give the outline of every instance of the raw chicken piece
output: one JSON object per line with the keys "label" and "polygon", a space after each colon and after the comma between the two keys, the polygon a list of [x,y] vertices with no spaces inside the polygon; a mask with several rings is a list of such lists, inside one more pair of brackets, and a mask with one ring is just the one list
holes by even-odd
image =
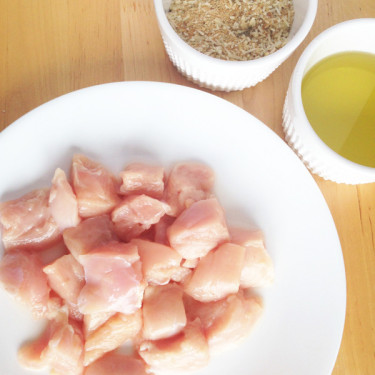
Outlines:
{"label": "raw chicken piece", "polygon": [[169,246],[169,241],[167,235],[167,230],[170,225],[175,221],[175,217],[170,216],[168,215],[164,215],[159,221],[159,222],[154,225],[154,241]]}
{"label": "raw chicken piece", "polygon": [[98,329],[90,334],[86,339],[85,348],[84,365],[88,366],[106,353],[117,348],[126,341],[135,337],[140,331],[142,327],[142,313],[140,309],[133,314],[126,315],[118,313],[112,317]]}
{"label": "raw chicken piece", "polygon": [[39,189],[31,192],[18,199],[6,202],[0,204],[0,223],[3,229],[2,234],[2,238],[5,250],[16,249],[43,249],[58,241],[61,234],[59,229],[51,214],[48,204],[49,194],[49,189]]}
{"label": "raw chicken piece", "polygon": [[160,199],[162,197],[164,189],[164,167],[149,165],[142,163],[133,163],[128,165],[120,175],[122,179],[122,184],[120,188],[120,193],[126,195],[135,194],[139,195],[144,194],[154,198]]}
{"label": "raw chicken piece", "polygon": [[52,332],[52,325],[53,324],[49,323],[43,333],[36,339],[32,341],[29,341],[22,345],[18,351],[17,356],[20,365],[24,368],[31,370],[41,370],[47,367],[49,365],[41,359],[41,355],[46,348],[50,339]]}
{"label": "raw chicken piece", "polygon": [[274,269],[272,260],[266,250],[264,244],[264,239],[262,231],[258,230],[253,231],[240,228],[231,228],[229,229],[232,242],[245,247],[245,258],[244,265],[241,276],[241,288],[256,287],[263,287],[271,285],[274,280]]}
{"label": "raw chicken piece", "polygon": [[64,171],[57,167],[52,182],[49,198],[49,206],[51,210],[51,215],[61,231],[67,228],[77,226],[81,220],[78,214],[78,206],[77,199],[67,179]]}
{"label": "raw chicken piece", "polygon": [[175,165],[170,173],[167,183],[165,193],[165,200],[171,207],[171,216],[177,216],[194,202],[205,199],[210,197],[214,182],[214,173],[209,167],[203,164],[195,162],[187,162],[185,163],[180,163]]}
{"label": "raw chicken piece", "polygon": [[197,300],[203,302],[209,302],[221,299],[233,293],[237,293],[240,285],[240,279],[245,257],[245,247],[233,244],[227,243],[222,245],[202,258],[193,272],[191,279],[186,282],[184,286],[185,292]]}
{"label": "raw chicken piece", "polygon": [[125,198],[122,203],[117,206],[112,213],[112,220],[115,226],[116,233],[122,240],[127,241],[138,236],[160,220],[163,215],[168,211],[169,207],[168,205],[160,201],[145,195],[134,195]]}
{"label": "raw chicken piece", "polygon": [[51,369],[51,373],[55,375],[83,375],[83,353],[84,355],[83,345],[84,345],[82,332],[78,325],[72,321],[66,322],[54,322],[54,324],[48,344],[41,354],[41,361],[48,364]]}
{"label": "raw chicken piece", "polygon": [[81,217],[85,218],[105,214],[111,212],[114,207],[119,203],[120,199],[118,194],[120,183],[111,172],[110,172],[102,165],[82,155],[74,155],[72,162],[71,172],[73,187],[77,197],[79,213]]}
{"label": "raw chicken piece", "polygon": [[47,275],[49,284],[54,291],[68,304],[71,316],[81,321],[83,318],[78,309],[78,297],[85,283],[85,277],[83,268],[70,253],[58,259],[50,265],[43,268],[44,273]]}
{"label": "raw chicken piece", "polygon": [[186,259],[193,259],[205,256],[207,253],[218,245],[229,240],[229,233],[226,224],[223,210],[216,198],[212,198],[194,203],[180,215],[168,229],[167,232],[170,245]]}
{"label": "raw chicken piece", "polygon": [[180,265],[182,258],[175,250],[167,246],[153,242],[139,239],[134,239],[130,242],[135,244],[138,248],[139,254],[141,258],[143,275],[146,281],[151,284],[162,285],[167,284],[172,279],[181,279],[188,273]]}
{"label": "raw chicken piece", "polygon": [[175,374],[176,371],[193,371],[201,368],[207,365],[209,360],[209,353],[207,341],[202,330],[200,321],[198,319],[188,323],[183,331],[175,336],[166,339],[155,341],[146,341],[142,342],[139,348],[139,354],[147,364],[151,371]]}
{"label": "raw chicken piece", "polygon": [[77,324],[73,321],[68,321],[66,313],[62,312],[53,320],[49,321],[45,330],[40,337],[33,341],[27,343],[22,346],[18,353],[18,358],[22,366],[28,369],[39,370],[48,367],[51,369],[51,374],[58,375],[83,375],[83,339],[81,330]]}
{"label": "raw chicken piece", "polygon": [[108,215],[104,215],[84,220],[77,227],[66,229],[63,234],[64,242],[73,256],[79,261],[79,256],[87,253],[93,249],[108,243],[117,239],[117,236],[115,235],[113,225]]}
{"label": "raw chicken piece", "polygon": [[45,316],[48,311],[48,304],[50,289],[47,278],[43,271],[43,265],[36,254],[25,250],[14,250],[6,253],[0,263],[0,281],[3,285],[5,289],[19,301],[27,306],[31,308],[33,315],[38,318]]}
{"label": "raw chicken piece", "polygon": [[141,307],[145,285],[142,274],[140,261],[133,261],[138,258],[137,247],[133,244],[117,243],[116,246],[102,247],[93,250],[89,253],[80,256],[79,260],[85,269],[86,284],[81,291],[78,302],[79,308],[81,313],[86,314],[108,312],[112,311],[127,314],[131,314]]}
{"label": "raw chicken piece", "polygon": [[237,295],[231,295],[224,299],[214,302],[206,303],[202,303],[185,296],[185,305],[188,318],[192,320],[199,318],[206,335],[211,353],[218,353],[224,350],[235,348],[238,344],[246,338],[261,315],[263,309],[259,299],[253,296],[245,297],[241,290]]}
{"label": "raw chicken piece", "polygon": [[164,339],[173,336],[182,331],[186,324],[186,316],[183,301],[182,299],[183,293],[182,289],[176,284],[169,284],[164,286],[148,286],[145,291],[143,306],[143,338],[147,340],[155,340]]}
{"label": "raw chicken piece", "polygon": [[83,324],[84,336],[87,337],[91,333],[104,324],[110,318],[117,313],[110,311],[112,312],[95,313],[89,314],[85,314],[83,320]]}
{"label": "raw chicken piece", "polygon": [[86,368],[85,375],[147,375],[144,362],[142,360],[121,354],[115,353],[109,353],[104,356]]}

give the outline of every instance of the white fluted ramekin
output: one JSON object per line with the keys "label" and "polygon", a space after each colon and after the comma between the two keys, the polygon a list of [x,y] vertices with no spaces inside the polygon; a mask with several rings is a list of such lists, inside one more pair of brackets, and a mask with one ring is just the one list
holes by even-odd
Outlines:
{"label": "white fluted ramekin", "polygon": [[228,61],[215,58],[206,55],[196,50],[181,39],[171,26],[166,16],[171,0],[154,0],[154,4],[157,18],[162,37],[165,47],[170,59],[179,71],[190,80],[203,87],[214,90],[227,91],[241,90],[255,85],[267,77],[283,62],[291,55],[304,39],[310,30],[315,18],[318,0],[294,0],[295,15],[288,42],[284,47],[269,55],[258,59],[246,61]]}
{"label": "white fluted ramekin", "polygon": [[316,37],[307,47],[298,61],[291,78],[284,106],[283,117],[283,124],[286,140],[313,173],[317,174],[327,180],[331,180],[338,183],[357,184],[375,182],[375,169],[355,163],[343,157],[331,149],[320,139],[311,126],[304,111],[301,93],[302,79],[311,67],[324,58],[333,54],[348,51],[361,51],[375,54],[375,18],[366,18],[364,19],[356,19],[340,23],[326,30]]}

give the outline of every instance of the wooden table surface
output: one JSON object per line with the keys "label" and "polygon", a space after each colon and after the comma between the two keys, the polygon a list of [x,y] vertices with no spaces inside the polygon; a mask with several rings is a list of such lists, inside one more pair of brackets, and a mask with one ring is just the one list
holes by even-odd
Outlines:
{"label": "wooden table surface", "polygon": [[[195,87],[178,73],[169,60],[165,52],[155,19],[152,0],[0,0],[0,131],[22,115],[43,103],[73,90],[97,84],[115,81],[142,80],[170,82]],[[375,183],[355,186],[340,185],[314,176],[328,204],[334,218],[341,242],[345,262],[347,285],[347,314],[342,343],[333,375],[375,375]],[[348,19],[366,17],[375,17],[375,0],[319,0],[319,8],[313,28],[300,48],[266,80],[254,87],[239,92],[215,94],[243,108],[260,119],[282,138],[282,107],[291,73],[300,55],[308,42],[327,27]]]}

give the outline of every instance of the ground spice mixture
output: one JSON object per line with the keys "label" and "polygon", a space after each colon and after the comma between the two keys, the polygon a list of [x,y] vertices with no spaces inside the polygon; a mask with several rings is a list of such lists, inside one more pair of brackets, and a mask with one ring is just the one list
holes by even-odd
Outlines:
{"label": "ground spice mixture", "polygon": [[294,18],[293,0],[172,0],[167,15],[169,22],[182,39],[195,49],[207,55],[224,60],[251,60],[271,54],[286,44]]}

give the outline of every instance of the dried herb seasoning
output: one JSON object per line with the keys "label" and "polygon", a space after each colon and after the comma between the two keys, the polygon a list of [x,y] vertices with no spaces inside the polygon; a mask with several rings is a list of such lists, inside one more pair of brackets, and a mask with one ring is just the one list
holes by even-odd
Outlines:
{"label": "dried herb seasoning", "polygon": [[293,0],[172,0],[167,16],[170,23],[174,29],[184,41],[197,50],[207,55],[224,60],[251,60],[271,54],[286,44],[294,18]]}

